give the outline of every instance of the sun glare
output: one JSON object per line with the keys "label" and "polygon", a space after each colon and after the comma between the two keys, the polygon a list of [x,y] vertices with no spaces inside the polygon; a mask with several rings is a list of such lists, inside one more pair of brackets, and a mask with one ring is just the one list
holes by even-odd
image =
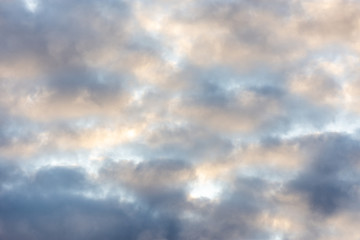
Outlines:
{"label": "sun glare", "polygon": [[31,12],[34,12],[32,13],[36,12],[37,8],[38,8],[39,2],[36,0],[24,0],[25,7]]}
{"label": "sun glare", "polygon": [[125,134],[127,138],[131,139],[135,137],[136,135],[136,130],[132,129],[128,129]]}
{"label": "sun glare", "polygon": [[211,200],[215,200],[219,195],[221,190],[221,187],[217,184],[213,182],[207,181],[199,181],[195,183],[194,183],[190,190],[189,197],[195,199],[202,198],[206,198]]}

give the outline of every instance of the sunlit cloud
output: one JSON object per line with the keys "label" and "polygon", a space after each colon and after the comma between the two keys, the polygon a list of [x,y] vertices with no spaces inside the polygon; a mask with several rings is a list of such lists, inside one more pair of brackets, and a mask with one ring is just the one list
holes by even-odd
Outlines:
{"label": "sunlit cloud", "polygon": [[24,3],[27,9],[28,10],[33,13],[35,13],[37,10],[39,5],[39,1],[37,0],[24,0]]}
{"label": "sunlit cloud", "polygon": [[203,0],[195,1],[135,0],[74,1],[66,0],[0,0],[0,239],[44,239],[213,240],[217,239],[288,240],[312,239],[316,240],[359,239],[360,167],[360,73],[359,68],[360,2],[355,0],[241,0]]}

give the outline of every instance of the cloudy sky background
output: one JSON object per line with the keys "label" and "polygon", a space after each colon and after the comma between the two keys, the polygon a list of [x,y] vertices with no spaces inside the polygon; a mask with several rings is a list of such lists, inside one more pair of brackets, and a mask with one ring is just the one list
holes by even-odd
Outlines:
{"label": "cloudy sky background", "polygon": [[163,0],[0,0],[0,239],[9,240],[105,239],[148,240],[318,240],[360,240],[360,117],[360,0],[185,0],[181,1]]}

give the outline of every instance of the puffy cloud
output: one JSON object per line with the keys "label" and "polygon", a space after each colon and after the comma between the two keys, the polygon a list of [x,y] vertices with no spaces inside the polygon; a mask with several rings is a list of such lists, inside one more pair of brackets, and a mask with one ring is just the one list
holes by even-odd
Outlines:
{"label": "puffy cloud", "polygon": [[[304,194],[309,201],[311,209],[324,214],[332,214],[342,208],[347,206],[352,207],[351,203],[358,200],[357,197],[358,193],[356,187],[358,180],[355,176],[358,163],[357,155],[359,151],[359,142],[344,136],[333,136],[329,135],[315,140],[318,150],[317,148],[312,154],[310,150],[312,160],[308,167],[298,177],[292,184],[294,189]],[[317,143],[316,142],[323,140],[325,143]]]}
{"label": "puffy cloud", "polygon": [[358,239],[359,206],[359,123],[358,18],[359,2],[354,0],[304,1],[227,0],[175,1],[154,0],[118,1],[5,0],[0,2],[0,154],[0,239],[168,239]]}
{"label": "puffy cloud", "polygon": [[[25,238],[30,239],[46,239],[50,237],[56,239],[83,239],[87,238],[94,239],[102,238],[115,239],[119,238],[134,239],[148,239],[152,237],[163,239],[176,239],[178,225],[177,220],[168,216],[154,216],[149,212],[139,209],[133,204],[119,203],[116,199],[110,198],[97,200],[88,198],[82,195],[80,191],[88,190],[95,187],[89,184],[90,179],[78,169],[74,169],[62,167],[54,168],[42,169],[33,176],[19,175],[25,178],[18,185],[2,192],[0,210],[1,214],[0,221],[0,233],[2,237],[9,239]],[[19,180],[19,176],[8,174],[5,179],[10,182]]]}
{"label": "puffy cloud", "polygon": [[[97,174],[91,174],[83,167],[58,166],[27,170],[10,163],[1,165],[1,235],[13,239],[21,237],[42,239],[51,236],[58,236],[60,230],[65,232],[69,238],[106,237],[113,239],[126,236],[130,239],[146,239],[154,237],[161,239],[217,239],[220,235],[230,239],[237,238],[266,239],[278,236],[293,239],[300,239],[304,237],[322,238],[340,236],[349,229],[357,230],[349,225],[336,225],[337,222],[349,221],[358,217],[352,213],[357,212],[359,163],[357,157],[359,150],[359,141],[343,135],[327,134],[320,136],[310,136],[288,141],[279,141],[265,142],[257,146],[242,147],[243,155],[236,155],[228,160],[210,164],[209,169],[214,171],[224,169],[224,165],[230,164],[227,171],[220,175],[203,172],[208,178],[215,177],[223,183],[221,193],[215,201],[210,201],[204,198],[189,198],[191,186],[199,177],[199,171],[204,170],[204,163],[190,164],[180,160],[161,160],[157,159],[136,163],[128,161],[105,161]],[[318,217],[337,229],[334,233],[327,232],[328,225],[317,222]],[[281,169],[270,167],[274,165],[291,169],[283,179]],[[286,160],[303,164],[294,169]],[[261,155],[253,161],[255,148]],[[268,166],[259,165],[261,161]],[[298,153],[303,153],[300,159]]]}

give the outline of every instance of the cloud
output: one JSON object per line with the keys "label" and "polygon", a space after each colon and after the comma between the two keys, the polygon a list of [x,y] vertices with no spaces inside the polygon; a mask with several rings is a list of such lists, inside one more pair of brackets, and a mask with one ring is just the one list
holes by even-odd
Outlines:
{"label": "cloud", "polygon": [[[357,193],[355,189],[358,179],[353,175],[354,173],[352,169],[357,166],[358,162],[357,158],[355,157],[359,151],[359,142],[345,136],[328,135],[330,136],[324,136],[319,139],[314,139],[318,149],[321,149],[319,154],[318,150],[313,153],[312,160],[309,167],[292,183],[294,189],[305,195],[309,202],[310,208],[323,214],[332,214],[339,210],[349,205],[349,202],[357,201]],[[322,141],[325,143],[316,143]]]}
{"label": "cloud", "polygon": [[[176,219],[166,216],[153,216],[150,212],[139,209],[133,204],[120,203],[113,198],[98,199],[90,199],[81,194],[79,190],[87,190],[94,188],[88,176],[81,172],[81,169],[76,169],[65,167],[44,168],[37,172],[34,177],[23,175],[23,180],[20,184],[2,192],[0,210],[1,214],[0,221],[0,235],[5,238],[10,239],[24,238],[29,239],[46,239],[50,237],[57,239],[67,238],[72,239],[83,239],[87,238],[94,239],[102,238],[115,239],[121,238],[132,239],[148,239],[152,237],[171,239],[176,239],[179,226]],[[19,176],[8,174],[7,181],[19,180]],[[5,170],[2,166],[1,170]]]}
{"label": "cloud", "polygon": [[130,194],[134,194],[144,200],[146,205],[150,205],[150,207],[155,207],[160,206],[160,211],[165,210],[178,212],[185,202],[186,196],[185,192],[189,181],[195,177],[192,168],[186,162],[173,160],[155,160],[136,164],[132,162],[122,161],[118,163],[109,163],[104,166],[100,173],[103,178],[118,185],[123,186]]}
{"label": "cloud", "polygon": [[[51,166],[26,171],[13,164],[2,164],[1,169],[1,208],[0,223],[2,236],[12,239],[20,237],[43,239],[50,236],[60,236],[60,232],[64,232],[68,238],[96,238],[107,237],[112,240],[123,236],[132,239],[146,239],[155,237],[162,239],[216,239],[220,236],[231,238],[267,239],[278,234],[287,238],[315,237],[319,239],[324,235],[326,226],[307,219],[322,218],[332,223],[356,217],[351,214],[358,208],[356,204],[358,198],[357,183],[359,141],[343,135],[328,134],[320,136],[311,136],[285,141],[264,142],[258,146],[243,147],[241,155],[236,155],[226,161],[210,164],[208,168],[220,169],[229,163],[229,170],[220,175],[214,175],[205,172],[205,176],[215,176],[223,183],[220,196],[214,201],[203,198],[194,199],[189,197],[191,184],[197,181],[199,171],[204,164],[192,165],[180,160],[154,160],[136,163],[128,161],[105,161],[97,174],[89,174],[85,167]],[[288,177],[278,179],[273,176],[281,177],[279,169],[261,166],[257,162],[263,160],[264,164],[278,164],[288,170],[289,165],[278,160],[282,158],[294,161],[302,151],[302,157],[296,161],[304,165],[291,170]],[[258,160],[252,160],[255,150],[261,154]],[[344,232],[345,226],[336,226],[339,232]],[[231,174],[233,178],[225,177]]]}
{"label": "cloud", "polygon": [[0,239],[117,239],[156,240],[209,239],[358,239],[359,206],[359,123],[358,18],[359,2],[354,0],[304,1],[227,0],[189,1],[138,0],[72,1],[63,0],[43,1],[0,1],[0,156]]}

